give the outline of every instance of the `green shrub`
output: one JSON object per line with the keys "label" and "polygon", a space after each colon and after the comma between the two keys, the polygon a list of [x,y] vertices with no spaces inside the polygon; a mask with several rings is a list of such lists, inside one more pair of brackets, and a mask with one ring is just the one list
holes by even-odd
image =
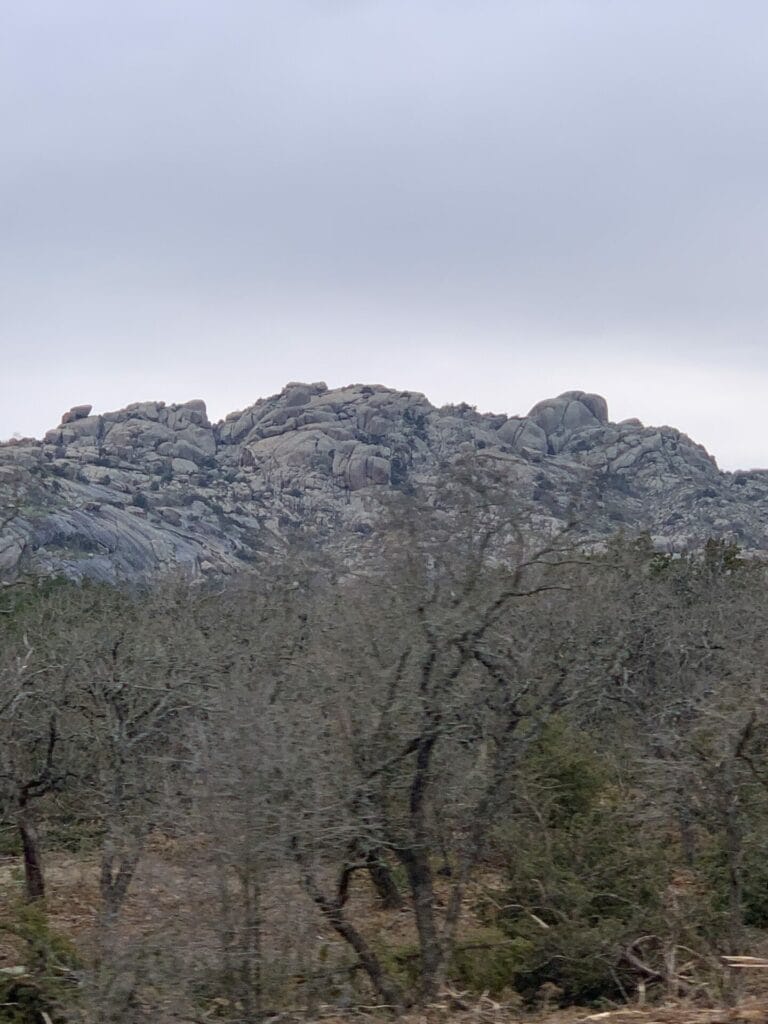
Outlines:
{"label": "green shrub", "polygon": [[70,1019],[64,1008],[71,1005],[77,1000],[77,973],[83,965],[76,951],[69,941],[50,928],[43,904],[19,903],[10,907],[0,921],[0,930],[23,942],[24,971],[19,967],[12,973],[0,975],[0,1003],[3,1007],[1,1019],[6,1024],[37,1024],[47,1016],[55,1024]]}
{"label": "green shrub", "polygon": [[503,997],[518,986],[521,973],[527,970],[531,961],[532,945],[527,939],[519,936],[511,939],[498,929],[490,928],[475,933],[456,946],[449,969],[449,977],[459,989],[478,994],[486,992],[495,997]]}
{"label": "green shrub", "polygon": [[0,1020],[5,1024],[38,1024],[46,1019],[44,1013],[53,1024],[64,1024],[66,1018],[49,994],[31,974],[25,974],[20,976],[10,975],[6,976],[0,975]]}
{"label": "green shrub", "polygon": [[632,973],[622,962],[621,949],[645,933],[659,934],[664,927],[663,905],[670,872],[661,841],[641,833],[633,815],[632,796],[617,785],[606,762],[594,750],[588,737],[554,720],[528,756],[521,785],[522,804],[519,815],[503,830],[502,849],[506,851],[509,888],[499,923],[509,937],[528,944],[518,948],[525,954],[516,971],[514,986],[527,1001],[536,1001],[544,985],[564,1004],[589,1004],[624,998],[634,985]]}
{"label": "green shrub", "polygon": [[22,848],[19,830],[15,825],[2,825],[0,828],[0,856],[19,856],[22,852]]}

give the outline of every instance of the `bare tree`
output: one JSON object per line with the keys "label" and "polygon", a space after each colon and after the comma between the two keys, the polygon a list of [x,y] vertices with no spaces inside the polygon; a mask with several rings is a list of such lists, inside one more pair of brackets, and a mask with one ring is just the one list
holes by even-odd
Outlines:
{"label": "bare tree", "polygon": [[185,792],[184,766],[190,719],[195,719],[202,702],[200,640],[192,626],[191,609],[194,599],[185,586],[174,581],[141,593],[87,587],[79,594],[79,614],[68,640],[77,654],[75,669],[79,724],[77,738],[79,799],[101,834],[99,861],[99,906],[97,924],[97,949],[91,983],[96,1016],[103,1022],[120,1019],[135,994],[136,970],[121,948],[120,918],[150,834],[174,821]]}
{"label": "bare tree", "polygon": [[[615,551],[626,561],[605,589],[602,597],[614,606],[614,643],[606,644],[596,660],[608,676],[602,713],[621,707],[622,715],[613,718],[620,730],[622,748],[643,761],[656,828],[667,815],[677,824],[682,860],[691,872],[707,869],[699,847],[712,859],[712,844],[723,864],[724,913],[707,938],[715,954],[742,954],[747,940],[745,925],[745,842],[755,820],[766,813],[760,793],[760,764],[764,756],[768,715],[762,670],[766,654],[766,623],[764,609],[765,568],[759,563],[744,563],[727,544],[711,542],[702,553],[676,558],[655,555],[643,546]],[[737,986],[729,995],[737,998]]]}
{"label": "bare tree", "polygon": [[[571,609],[580,591],[573,576],[580,560],[553,542],[532,547],[508,498],[485,467],[453,474],[433,492],[423,491],[397,505],[365,578],[338,578],[334,590],[317,595],[312,630],[317,639],[304,666],[311,708],[293,725],[296,736],[306,735],[303,762],[295,771],[306,783],[315,808],[305,808],[303,828],[298,828],[292,844],[308,892],[334,930],[352,946],[383,1000],[400,1005],[409,998],[387,975],[373,949],[344,911],[351,875],[367,866],[367,856],[396,858],[405,873],[420,950],[420,1000],[432,999],[445,981],[456,941],[465,889],[481,857],[489,830],[515,786],[515,771],[523,751],[552,712],[570,701],[579,672],[578,659],[571,657]],[[441,857],[450,880],[446,906],[441,909],[434,868]],[[334,859],[337,878],[331,889],[320,877]]]}
{"label": "bare tree", "polygon": [[71,669],[73,660],[59,631],[50,626],[61,614],[67,597],[63,589],[26,587],[17,590],[0,621],[2,636],[0,651],[0,817],[15,822],[22,846],[26,897],[30,900],[41,899],[45,894],[42,846],[36,809],[44,798],[59,791],[75,774],[77,763],[70,735],[76,730],[76,700]]}
{"label": "bare tree", "polygon": [[226,986],[227,997],[242,1007],[242,1021],[249,1024],[261,1018],[265,1010],[264,968],[269,955],[263,941],[264,897],[271,876],[285,860],[284,788],[286,784],[282,763],[286,724],[284,709],[296,695],[288,676],[291,652],[301,641],[302,618],[296,606],[296,590],[279,570],[272,579],[240,579],[221,592],[201,596],[196,605],[197,625],[206,637],[206,715],[198,719],[189,743],[195,811],[191,827],[204,833],[215,865],[222,983]]}

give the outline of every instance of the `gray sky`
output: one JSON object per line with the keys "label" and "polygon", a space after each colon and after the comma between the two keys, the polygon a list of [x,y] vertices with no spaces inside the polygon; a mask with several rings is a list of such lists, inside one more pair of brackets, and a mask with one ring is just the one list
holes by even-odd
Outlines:
{"label": "gray sky", "polygon": [[0,436],[43,433],[71,405],[90,401],[99,412],[137,400],[205,398],[214,419],[279,389],[289,380],[326,380],[330,386],[360,381],[424,391],[433,402],[467,401],[483,410],[525,412],[535,401],[574,387],[604,393],[613,417],[672,423],[707,445],[723,467],[768,465],[765,401],[768,390],[768,5],[762,0],[62,0],[0,0]]}

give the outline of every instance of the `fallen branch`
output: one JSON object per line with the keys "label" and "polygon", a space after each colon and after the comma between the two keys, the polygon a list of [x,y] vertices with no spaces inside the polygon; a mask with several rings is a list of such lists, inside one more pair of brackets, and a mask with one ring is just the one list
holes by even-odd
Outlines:
{"label": "fallen branch", "polygon": [[759,957],[745,956],[722,956],[721,959],[726,966],[736,969],[757,968],[768,968],[768,959]]}

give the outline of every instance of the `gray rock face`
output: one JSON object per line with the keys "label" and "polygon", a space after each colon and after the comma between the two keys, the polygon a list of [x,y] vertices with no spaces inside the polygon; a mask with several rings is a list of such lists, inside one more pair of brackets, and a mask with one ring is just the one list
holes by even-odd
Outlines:
{"label": "gray rock face", "polygon": [[564,393],[556,398],[543,401],[534,406],[528,414],[528,419],[539,427],[546,435],[549,451],[554,454],[559,453],[573,435],[587,428],[598,428],[608,423],[607,402],[600,396],[577,391]]}
{"label": "gray rock face", "polygon": [[389,488],[406,489],[435,480],[440,467],[466,457],[503,475],[524,516],[544,530],[555,530],[572,516],[575,502],[583,534],[594,539],[622,531],[650,531],[661,548],[678,549],[703,543],[709,536],[729,537],[753,552],[768,549],[768,472],[722,474],[705,450],[672,427],[646,428],[638,420],[610,423],[604,398],[576,390],[539,403],[525,416],[482,415],[466,404],[435,409],[422,394],[358,384],[330,391],[324,383],[293,384],[212,426],[200,399],[177,405],[146,401],[96,416],[89,406],[74,406],[42,441],[26,440],[0,445],[0,572],[7,577],[22,571],[111,580],[150,575],[175,568],[198,574],[237,571],[270,556],[298,531],[313,542],[336,545],[353,559],[356,536],[375,527],[380,500]]}
{"label": "gray rock face", "polygon": [[82,419],[88,416],[92,409],[92,405],[81,405],[73,407],[66,413],[62,416],[62,424],[66,424],[72,422]]}
{"label": "gray rock face", "polygon": [[527,449],[544,453],[548,452],[548,441],[546,431],[536,422],[532,418],[510,417],[498,430],[497,437],[516,450]]}

